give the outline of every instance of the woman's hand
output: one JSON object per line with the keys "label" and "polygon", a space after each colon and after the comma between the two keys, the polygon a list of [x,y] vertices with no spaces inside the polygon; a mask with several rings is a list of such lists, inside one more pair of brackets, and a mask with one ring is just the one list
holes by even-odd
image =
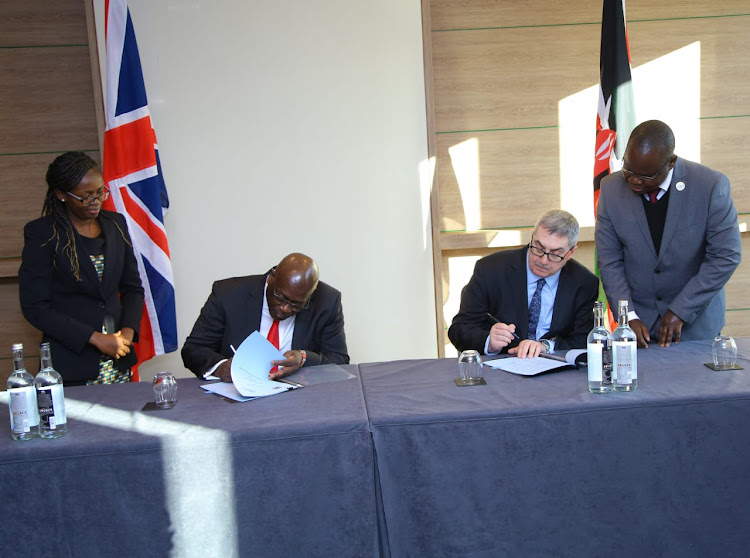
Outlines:
{"label": "woman's hand", "polygon": [[130,340],[121,330],[113,334],[104,334],[100,332],[94,332],[90,338],[89,343],[96,347],[102,353],[116,359],[123,357],[129,353],[132,342],[132,330],[130,330],[131,334]]}

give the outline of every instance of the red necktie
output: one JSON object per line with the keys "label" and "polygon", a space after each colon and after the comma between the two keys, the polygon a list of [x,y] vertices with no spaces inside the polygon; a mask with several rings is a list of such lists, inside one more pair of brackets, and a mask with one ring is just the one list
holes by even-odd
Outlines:
{"label": "red necktie", "polygon": [[659,191],[658,189],[648,193],[650,203],[655,204],[656,204],[658,200],[657,196]]}
{"label": "red necktie", "polygon": [[[267,340],[272,344],[279,350],[279,320],[274,320],[271,326],[267,335]],[[271,370],[271,372],[275,372],[279,369],[275,365]]]}

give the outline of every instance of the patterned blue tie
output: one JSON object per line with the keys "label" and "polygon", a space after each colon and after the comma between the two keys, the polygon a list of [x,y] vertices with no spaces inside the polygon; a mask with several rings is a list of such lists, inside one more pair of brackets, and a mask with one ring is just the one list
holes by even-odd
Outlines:
{"label": "patterned blue tie", "polygon": [[536,340],[536,334],[541,308],[541,293],[543,288],[546,283],[545,279],[543,277],[537,281],[537,285],[529,306],[529,315],[528,334],[526,338]]}

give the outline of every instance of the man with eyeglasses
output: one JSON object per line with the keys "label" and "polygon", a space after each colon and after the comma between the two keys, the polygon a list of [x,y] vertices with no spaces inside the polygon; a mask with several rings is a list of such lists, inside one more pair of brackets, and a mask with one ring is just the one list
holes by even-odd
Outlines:
{"label": "man with eyeglasses", "polygon": [[728,177],[714,170],[674,155],[675,138],[672,131],[663,121],[651,120],[642,123],[633,130],[624,153],[622,172],[612,174],[601,181],[595,236],[598,261],[603,287],[612,308],[616,308],[619,300],[629,301],[629,324],[636,334],[639,347],[646,347],[653,340],[664,346],[684,340],[711,339],[719,334],[725,323],[725,305],[724,286],[741,261],[741,240]]}
{"label": "man with eyeglasses", "polygon": [[215,282],[212,291],[183,347],[181,354],[185,366],[200,378],[217,378],[231,383],[230,369],[233,351],[256,329],[280,349],[286,359],[269,363],[269,379],[278,379],[296,372],[299,368],[328,363],[347,364],[349,360],[346,343],[340,291],[319,280],[318,266],[311,257],[298,253],[291,253],[266,274],[232,278]]}
{"label": "man with eyeglasses", "polygon": [[472,349],[490,355],[506,352],[522,358],[537,356],[544,352],[585,347],[587,335],[592,325],[592,309],[598,293],[599,283],[597,277],[582,265],[571,259],[577,247],[579,225],[574,216],[564,210],[551,210],[542,215],[535,226],[529,246],[501,251],[480,259],[476,264],[472,278],[462,291],[459,313],[454,318],[448,332],[449,338],[458,351]]}

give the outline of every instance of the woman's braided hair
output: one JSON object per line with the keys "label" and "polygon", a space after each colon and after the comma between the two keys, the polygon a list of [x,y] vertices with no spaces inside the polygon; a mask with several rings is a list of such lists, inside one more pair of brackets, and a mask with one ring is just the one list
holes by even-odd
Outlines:
{"label": "woman's braided hair", "polygon": [[[86,174],[93,168],[99,169],[97,163],[88,155],[82,152],[68,152],[59,156],[49,165],[46,177],[48,187],[42,212],[42,216],[50,216],[53,221],[53,234],[47,242],[55,240],[55,250],[57,250],[63,236],[65,244],[63,249],[71,265],[75,279],[81,282],[80,269],[76,247],[76,236],[74,227],[64,203],[55,194],[55,190],[69,192],[77,187]],[[130,245],[129,241],[117,222],[113,220],[125,241]],[[102,212],[98,216],[112,219],[108,213]]]}

